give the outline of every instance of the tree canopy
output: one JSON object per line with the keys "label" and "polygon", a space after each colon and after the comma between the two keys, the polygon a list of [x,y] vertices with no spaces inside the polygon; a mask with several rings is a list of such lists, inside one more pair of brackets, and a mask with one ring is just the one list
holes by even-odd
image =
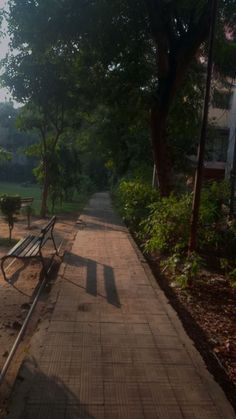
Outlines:
{"label": "tree canopy", "polygon": [[[163,195],[168,194],[171,188],[171,172],[181,159],[183,149],[191,150],[196,145],[202,102],[204,59],[207,49],[207,40],[211,15],[211,0],[188,1],[184,0],[137,0],[134,5],[133,0],[115,0],[111,2],[104,0],[85,2],[81,0],[44,0],[39,2],[35,0],[10,0],[8,21],[11,38],[12,52],[6,60],[3,79],[10,88],[17,99],[38,106],[45,119],[45,125],[58,129],[58,110],[63,108],[72,110],[78,108],[89,114],[100,115],[101,119],[97,126],[95,142],[102,137],[98,134],[104,131],[103,144],[107,151],[108,161],[111,155],[115,156],[118,171],[122,170],[119,160],[123,160],[124,166],[132,153],[133,144],[137,143],[137,150],[143,137],[145,144],[150,132],[154,160],[156,164],[160,191]],[[220,0],[218,11],[216,65],[217,71],[233,76],[233,66],[226,65],[221,55],[226,52],[228,57],[235,57],[234,31],[236,15],[236,6],[233,0]],[[126,152],[127,143],[130,151]],[[74,122],[78,124],[76,115]]]}

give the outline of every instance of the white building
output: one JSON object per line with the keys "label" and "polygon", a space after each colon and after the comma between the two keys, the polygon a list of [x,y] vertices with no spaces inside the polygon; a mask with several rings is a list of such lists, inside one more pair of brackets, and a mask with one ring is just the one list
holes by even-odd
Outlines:
{"label": "white building", "polygon": [[233,163],[234,155],[236,151],[235,149],[236,145],[236,85],[234,85],[234,87],[232,97],[231,107],[229,123],[229,130],[228,149],[227,154],[226,167],[225,174],[228,179],[229,177],[233,167]]}

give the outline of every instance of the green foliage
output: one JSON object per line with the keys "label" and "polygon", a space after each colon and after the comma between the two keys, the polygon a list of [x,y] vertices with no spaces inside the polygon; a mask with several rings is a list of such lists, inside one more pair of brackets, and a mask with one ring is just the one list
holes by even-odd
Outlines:
{"label": "green foliage", "polygon": [[4,148],[0,147],[0,161],[9,160],[7,161],[11,160],[12,156],[12,154],[6,150]]}
{"label": "green foliage", "polygon": [[231,264],[230,260],[229,260],[225,258],[220,258],[220,268],[225,272],[223,273],[227,273],[230,270]]}
{"label": "green foliage", "polygon": [[235,287],[236,285],[236,274],[235,259],[220,258],[220,266],[224,273],[224,274],[231,284],[231,285]]}
{"label": "green foliage", "polygon": [[96,191],[96,186],[92,181],[91,177],[85,174],[81,174],[80,178],[80,182],[78,188],[79,197],[81,195],[90,195]]}
{"label": "green foliage", "polygon": [[229,272],[228,277],[232,286],[235,287],[236,287],[236,268],[233,269]]}
{"label": "green foliage", "polygon": [[[150,215],[142,224],[142,232],[144,237],[146,237],[145,250],[148,252],[162,251],[161,252],[175,252],[181,251],[187,248],[189,235],[192,199],[192,195],[188,193],[178,196],[172,194],[168,197],[162,199],[150,206]],[[204,186],[202,193],[202,198],[200,207],[199,226],[199,249],[204,250],[209,250],[223,254],[232,253],[236,251],[236,236],[233,226],[229,225],[226,216],[222,210],[222,204],[228,201],[229,191],[228,185],[224,182],[219,183],[213,182]]]}
{"label": "green foliage", "polygon": [[0,196],[3,195],[12,195],[10,196],[17,195],[22,197],[23,198],[31,197],[35,198],[32,205],[37,215],[39,214],[40,204],[41,195],[41,191],[37,184],[32,184],[25,186],[25,184],[14,183],[4,182],[0,182]]}
{"label": "green foliage", "polygon": [[[52,200],[55,204],[55,197],[61,196],[61,191],[66,188],[66,182],[71,184],[71,180],[78,171],[79,164],[74,164],[76,153],[70,153],[71,162],[70,169],[65,172],[62,167],[62,162],[67,161],[69,147],[63,147],[63,140],[68,139],[62,135],[65,131],[65,124],[66,113],[64,109],[64,104],[62,99],[62,103],[56,103],[52,101],[50,103],[46,102],[41,105],[31,103],[23,108],[18,118],[18,127],[23,130],[33,130],[39,132],[38,143],[31,145],[27,151],[27,156],[34,156],[39,159],[38,166],[32,171],[39,183],[43,185],[44,191],[42,195],[41,215],[45,217],[47,209],[47,198],[50,193]],[[49,105],[50,111],[48,110]]]}
{"label": "green foliage", "polygon": [[128,224],[130,227],[138,232],[140,223],[149,215],[150,211],[149,207],[151,203],[152,203],[159,199],[159,193],[149,185],[143,183],[139,180],[121,180],[115,192],[115,196],[118,207],[123,218]]}
{"label": "green foliage", "polygon": [[190,253],[192,254],[186,256],[184,252],[180,253],[175,253],[162,262],[163,272],[167,269],[171,275],[174,281],[174,283],[178,284],[181,288],[186,288],[192,285],[196,279],[198,279],[200,272],[204,265],[204,261],[202,257],[200,257],[196,252]]}
{"label": "green foliage", "polygon": [[188,286],[192,285],[194,281],[198,278],[200,272],[204,265],[203,259],[196,253],[195,252],[187,256],[182,265],[181,274],[176,276],[175,281],[178,284],[183,288],[187,288]]}
{"label": "green foliage", "polygon": [[6,221],[7,221],[9,228],[9,240],[11,240],[12,233],[13,227],[14,229],[14,224],[16,220],[16,215],[19,211],[21,206],[21,198],[18,196],[11,196],[3,195],[0,200],[0,205],[1,211],[4,216]]}
{"label": "green foliage", "polygon": [[[65,145],[62,139],[55,150],[54,154],[48,162],[49,193],[49,197],[52,204],[52,212],[54,212],[54,207],[58,201],[61,205],[63,201],[72,202],[75,192],[78,191],[80,183],[81,165],[79,158],[78,151],[74,144],[68,141]],[[44,180],[44,168],[42,162],[38,166],[34,171],[36,177],[39,183],[42,184]]]}
{"label": "green foliage", "polygon": [[34,159],[26,157],[24,151],[25,147],[33,143],[35,140],[34,136],[19,132],[15,125],[20,110],[14,108],[12,102],[0,103],[0,135],[1,139],[0,156],[0,179],[2,180],[23,182],[29,180],[33,180],[32,171],[32,167],[34,163]]}
{"label": "green foliage", "polygon": [[[168,104],[169,111],[167,132],[173,167],[184,167],[183,155],[194,150],[199,124],[200,107],[202,98],[202,67],[196,64],[197,50],[207,38],[209,30],[209,2],[199,0],[194,2],[180,1],[137,1],[139,2],[115,0],[111,3],[98,0],[84,2],[80,0],[74,2],[57,0],[39,1],[19,0],[9,0],[9,11],[7,15],[12,49],[6,60],[2,79],[20,101],[29,104],[27,111],[30,120],[26,114],[22,125],[24,129],[39,128],[46,133],[47,156],[53,159],[52,146],[52,131],[55,139],[66,126],[80,126],[77,109],[82,108],[84,125],[85,114],[91,122],[85,128],[85,136],[90,137],[90,145],[96,143],[93,149],[95,155],[98,149],[102,162],[114,161],[111,176],[116,180],[138,166],[140,161],[151,161],[152,157],[148,140],[148,120],[150,107]],[[219,16],[217,28],[217,40],[222,53],[217,67],[225,71],[230,60],[225,60],[224,52],[230,47],[231,53],[226,55],[233,58],[234,47],[233,42],[225,42],[225,28],[233,29],[235,22],[235,4],[231,1],[220,0],[219,5]],[[68,109],[76,113],[76,118],[64,117]],[[159,64],[165,62],[165,67],[160,69]],[[202,47],[201,54],[205,54]]]}
{"label": "green foliage", "polygon": [[170,256],[165,260],[161,262],[161,267],[163,268],[162,272],[163,272],[167,269],[173,276],[176,272],[177,268],[179,265],[181,261],[181,254],[179,253],[174,253],[174,254]]}
{"label": "green foliage", "polygon": [[[151,168],[153,164],[153,160],[147,130],[146,113],[139,101],[130,110],[128,100],[120,107],[114,102],[111,104],[107,98],[107,104],[99,105],[92,111],[83,115],[83,124],[77,135],[77,144],[84,162],[83,167],[85,171],[91,175],[95,184],[101,179],[100,183],[108,183],[113,187],[120,178],[127,177],[131,172],[134,179],[136,176],[136,172],[145,165]],[[147,173],[143,169],[142,174]],[[149,179],[151,182],[151,175]]]}
{"label": "green foliage", "polygon": [[236,235],[232,224],[227,220],[227,216],[222,209],[222,204],[228,204],[229,198],[229,184],[225,181],[221,182],[211,182],[203,187],[202,193],[199,222],[199,230],[198,234],[199,238],[199,247],[203,250],[212,250],[220,255],[227,255],[229,256],[235,253],[236,249]]}
{"label": "green foliage", "polygon": [[214,181],[204,185],[201,195],[201,201],[200,222],[205,225],[213,223],[219,220],[222,216],[222,204],[227,204],[229,197],[229,184],[227,181],[217,182]]}
{"label": "green foliage", "polygon": [[191,211],[191,202],[192,200],[191,195],[186,194],[179,198],[173,195],[161,199],[150,206],[150,215],[142,224],[143,232],[147,239],[145,246],[145,251],[152,252],[157,250],[162,251],[172,251],[174,252],[182,250],[187,246],[189,234],[189,223]]}
{"label": "green foliage", "polygon": [[[178,196],[173,194],[168,197],[160,198],[158,192],[140,180],[122,180],[119,184],[115,191],[115,197],[120,211],[124,219],[131,228],[138,233],[140,238],[145,242],[144,247],[146,252],[153,252],[158,251],[176,254],[187,249],[189,234],[192,203],[192,194],[188,193],[182,194]],[[228,184],[224,181],[219,183],[215,182],[211,182],[205,185],[202,192],[202,201],[200,207],[199,230],[199,249],[217,252],[223,254],[236,251],[236,230],[233,223],[228,223],[227,218],[222,209],[222,204],[227,203],[229,192]]]}
{"label": "green foliage", "polygon": [[[87,201],[90,194],[94,191],[94,187],[91,183],[89,178],[82,177],[79,191],[75,193],[73,202],[67,202],[57,203],[56,204],[54,212],[56,214],[76,212],[81,211],[83,207]],[[6,194],[13,195],[17,194],[23,197],[28,197],[30,196],[34,198],[33,204],[32,205],[34,213],[38,217],[40,213],[41,197],[41,191],[38,185],[36,184],[26,187],[21,184],[2,182],[0,182],[0,195]],[[49,199],[49,209],[51,209],[51,203]]]}
{"label": "green foliage", "polygon": [[[236,44],[235,39],[229,40],[226,41],[225,39],[221,37],[221,38],[217,40],[217,55],[216,53],[214,58],[216,69],[216,70],[220,72],[226,76],[230,77],[234,79],[235,77],[236,55]],[[235,35],[235,31],[232,31],[232,36],[234,32],[234,37]]]}
{"label": "green foliage", "polygon": [[[150,253],[159,251],[169,256],[162,265],[163,271],[168,269],[177,284],[184,288],[192,285],[195,279],[197,279],[204,264],[202,258],[196,253],[186,256],[189,234],[192,203],[192,197],[190,193],[177,196],[172,194],[168,197],[162,198],[155,191],[139,180],[132,181],[122,180],[115,192],[116,201],[123,217],[132,230],[136,232],[144,244],[145,251]],[[222,205],[228,202],[229,188],[226,182],[217,183],[212,182],[205,185],[203,189],[200,210],[199,233],[199,251],[209,253],[213,252],[217,256],[221,255],[221,266],[225,271],[231,283],[235,285],[236,275],[234,265],[229,261],[228,256],[235,257],[236,247],[236,228],[234,222],[228,222],[227,217],[222,209]]]}
{"label": "green foliage", "polygon": [[170,146],[171,159],[176,170],[180,170],[185,173],[187,168],[188,168],[186,156],[196,154],[197,146],[199,140],[203,101],[202,91],[204,82],[205,71],[199,63],[196,60],[191,66],[186,76],[182,87],[176,96],[171,106],[168,125],[168,139]]}
{"label": "green foliage", "polygon": [[45,9],[35,3],[29,6],[28,2],[22,1],[20,5],[10,0],[9,5],[8,24],[11,37],[11,45],[14,49],[14,53],[9,53],[5,63],[4,71],[1,77],[2,83],[9,87],[15,99],[26,105],[21,109],[18,121],[18,129],[37,133],[38,146],[31,151],[36,152],[42,166],[41,177],[43,184],[41,211],[42,216],[46,215],[49,190],[53,183],[50,178],[57,146],[68,125],[73,126],[72,110],[78,106],[79,88],[76,69],[77,57],[72,53],[68,54],[68,47],[52,43],[51,33],[44,32],[44,36],[38,36],[37,27],[43,24]]}

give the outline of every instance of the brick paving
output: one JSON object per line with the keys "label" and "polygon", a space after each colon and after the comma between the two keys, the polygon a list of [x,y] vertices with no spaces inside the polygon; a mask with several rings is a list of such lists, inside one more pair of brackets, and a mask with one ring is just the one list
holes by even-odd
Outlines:
{"label": "brick paving", "polygon": [[202,359],[185,333],[178,318],[153,278],[143,258],[135,246],[126,229],[112,209],[107,193],[95,194],[81,217],[83,221],[79,226],[79,230],[71,251],[67,256],[52,294],[55,299],[55,306],[50,319],[42,325],[29,354],[22,365],[12,398],[8,419],[171,419],[231,419],[235,417],[232,409],[221,390],[207,371]]}

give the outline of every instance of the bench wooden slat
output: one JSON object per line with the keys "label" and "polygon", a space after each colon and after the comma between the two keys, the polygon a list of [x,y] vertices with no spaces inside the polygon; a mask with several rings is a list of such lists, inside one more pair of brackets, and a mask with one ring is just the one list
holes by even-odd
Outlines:
{"label": "bench wooden slat", "polygon": [[37,236],[31,235],[26,237],[22,239],[11,249],[7,255],[2,257],[1,265],[1,269],[3,273],[5,281],[8,281],[4,270],[4,264],[5,260],[9,257],[23,259],[34,257],[39,257],[41,261],[45,275],[47,272],[45,266],[44,259],[42,253],[42,248],[49,239],[52,240],[55,250],[55,251],[58,256],[58,252],[53,234],[54,225],[56,221],[56,217],[54,215],[49,221],[46,226],[41,229],[41,233]]}
{"label": "bench wooden slat", "polygon": [[28,198],[21,198],[21,204],[32,203],[34,200],[35,199],[30,197]]}
{"label": "bench wooden slat", "polygon": [[38,242],[34,247],[34,249],[33,247],[28,255],[27,253],[27,257],[36,257],[39,253],[40,246]]}
{"label": "bench wooden slat", "polygon": [[42,248],[42,239],[38,237],[37,236],[37,240],[35,240],[33,244],[29,249],[26,255],[24,256],[27,257],[33,257],[37,255],[38,255],[40,248]]}
{"label": "bench wooden slat", "polygon": [[41,242],[37,236],[34,236],[33,238],[28,244],[25,248],[20,254],[19,257],[26,258],[24,257],[29,257],[31,256],[32,250],[35,246],[36,242],[37,244],[38,249],[39,247],[40,242]]}
{"label": "bench wooden slat", "polygon": [[27,237],[22,239],[8,252],[7,256],[16,256],[20,254],[25,248],[32,239],[35,236],[27,236]]}
{"label": "bench wooden slat", "polygon": [[12,255],[16,249],[22,245],[25,240],[25,238],[22,238],[21,240],[17,242],[15,246],[7,253],[8,256]]}
{"label": "bench wooden slat", "polygon": [[34,238],[34,236],[28,236],[25,238],[25,242],[23,242],[21,246],[17,249],[16,250],[14,253],[15,256],[20,256],[28,246]]}

